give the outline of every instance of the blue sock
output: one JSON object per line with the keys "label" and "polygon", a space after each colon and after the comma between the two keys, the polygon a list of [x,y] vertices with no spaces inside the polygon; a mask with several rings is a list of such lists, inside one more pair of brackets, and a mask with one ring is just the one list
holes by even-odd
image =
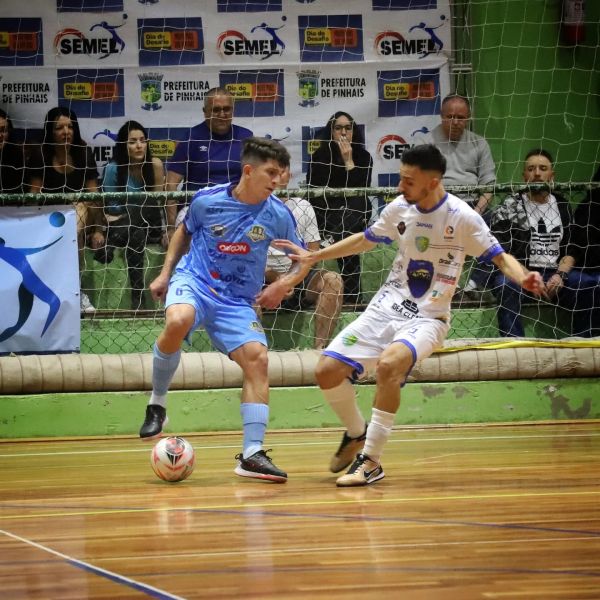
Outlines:
{"label": "blue sock", "polygon": [[269,416],[269,406],[261,403],[242,403],[240,411],[242,416],[243,428],[244,435],[243,440],[243,457],[248,458],[263,448],[262,446]]}
{"label": "blue sock", "polygon": [[168,354],[162,353],[158,348],[156,342],[153,349],[153,369],[152,378],[153,394],[159,397],[165,397],[180,361],[181,352],[179,349],[176,353]]}

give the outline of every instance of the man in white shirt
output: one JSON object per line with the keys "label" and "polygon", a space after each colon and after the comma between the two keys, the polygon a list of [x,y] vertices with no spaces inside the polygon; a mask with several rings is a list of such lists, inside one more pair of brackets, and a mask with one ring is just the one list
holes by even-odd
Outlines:
{"label": "man in white shirt", "polygon": [[[343,299],[343,282],[339,273],[323,269],[311,269],[306,278],[295,289],[291,290],[281,306],[293,310],[301,310],[308,307],[315,307],[315,331],[314,348],[321,351],[330,341],[338,321]],[[286,197],[283,201],[296,220],[298,237],[303,240],[309,250],[319,250],[321,240],[313,207],[307,200],[294,197]],[[268,251],[265,283],[269,284],[288,272],[292,263],[285,252],[271,246]],[[290,179],[290,171],[287,167],[282,173],[280,186],[286,187]]]}
{"label": "man in white shirt", "polygon": [[[330,471],[337,472],[351,466],[336,482],[339,487],[371,485],[385,476],[379,459],[389,437],[400,402],[400,390],[415,363],[422,360],[443,344],[450,327],[450,302],[467,255],[480,257],[483,261],[491,261],[508,277],[532,293],[543,293],[544,285],[539,272],[530,272],[504,251],[481,217],[462,200],[446,192],[441,182],[447,161],[434,145],[420,145],[404,152],[400,169],[399,196],[384,208],[376,222],[361,233],[354,234],[328,247],[312,253],[284,241],[276,242],[280,247],[295,250],[291,257],[305,265],[367,251],[379,243],[397,243],[398,251],[387,280],[362,314],[339,333],[324,351],[317,366],[316,379],[325,397],[346,428],[342,441],[330,464]],[[377,383],[371,419],[368,426],[357,405],[352,380],[374,369]]]}

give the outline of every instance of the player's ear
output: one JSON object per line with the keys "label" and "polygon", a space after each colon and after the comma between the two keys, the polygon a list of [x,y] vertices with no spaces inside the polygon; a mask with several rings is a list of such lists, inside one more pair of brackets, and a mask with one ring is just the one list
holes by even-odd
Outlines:
{"label": "player's ear", "polygon": [[253,166],[249,163],[247,163],[243,165],[242,169],[242,173],[247,176],[248,176],[252,173],[253,169]]}

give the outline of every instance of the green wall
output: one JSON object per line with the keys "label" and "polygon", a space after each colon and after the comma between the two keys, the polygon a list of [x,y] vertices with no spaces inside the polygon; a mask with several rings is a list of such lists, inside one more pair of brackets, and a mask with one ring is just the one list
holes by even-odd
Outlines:
{"label": "green wall", "polygon": [[458,90],[474,98],[475,130],[489,141],[497,167],[497,182],[521,181],[523,157],[529,149],[540,146],[550,151],[556,159],[556,181],[561,182],[581,182],[590,180],[600,160],[600,0],[586,1],[586,39],[578,48],[560,44],[559,28],[560,0],[460,0],[453,3],[457,18],[463,11],[471,26],[456,34],[456,48],[465,47],[460,59],[472,62],[474,74],[469,88],[468,78],[458,84]]}

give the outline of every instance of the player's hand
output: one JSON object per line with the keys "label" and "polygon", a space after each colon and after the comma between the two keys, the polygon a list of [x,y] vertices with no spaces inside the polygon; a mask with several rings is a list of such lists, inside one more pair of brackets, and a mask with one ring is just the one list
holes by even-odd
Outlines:
{"label": "player's hand", "polygon": [[170,276],[161,274],[153,280],[149,287],[152,297],[155,301],[159,301],[164,302],[167,293],[169,282]]}
{"label": "player's hand", "polygon": [[550,298],[554,298],[558,293],[558,291],[564,286],[562,278],[557,274],[553,274],[546,283],[547,296]]}
{"label": "player's hand", "polygon": [[308,265],[313,265],[319,260],[315,255],[315,253],[301,247],[286,239],[279,239],[271,241],[271,245],[278,249],[284,250],[289,258],[301,264]]}
{"label": "player's hand", "polygon": [[541,275],[535,271],[531,271],[526,275],[521,284],[522,288],[535,295],[548,297],[548,292],[545,285]]}
{"label": "player's hand", "polygon": [[280,280],[276,280],[276,281],[264,287],[256,297],[256,302],[261,308],[270,309],[274,309],[278,307],[283,299],[290,294],[290,291],[293,292],[293,287],[291,290],[280,282]]}

